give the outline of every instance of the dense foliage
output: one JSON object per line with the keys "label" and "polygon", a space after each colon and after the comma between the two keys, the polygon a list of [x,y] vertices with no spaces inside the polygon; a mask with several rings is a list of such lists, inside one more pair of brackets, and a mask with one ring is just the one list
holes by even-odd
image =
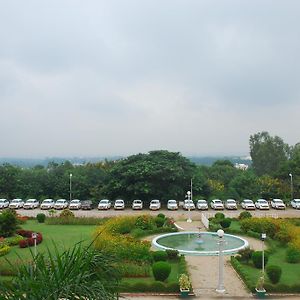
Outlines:
{"label": "dense foliage", "polygon": [[280,266],[275,265],[271,265],[266,268],[266,272],[271,282],[274,284],[278,283],[280,279],[282,272],[282,270]]}
{"label": "dense foliage", "polygon": [[12,236],[15,232],[17,228],[18,221],[16,212],[13,210],[9,209],[5,209],[0,215],[0,237],[7,237]]}
{"label": "dense foliage", "polygon": [[152,266],[152,270],[155,280],[160,281],[164,281],[167,279],[171,272],[171,266],[168,262],[162,261],[157,261],[159,262],[155,262]]}

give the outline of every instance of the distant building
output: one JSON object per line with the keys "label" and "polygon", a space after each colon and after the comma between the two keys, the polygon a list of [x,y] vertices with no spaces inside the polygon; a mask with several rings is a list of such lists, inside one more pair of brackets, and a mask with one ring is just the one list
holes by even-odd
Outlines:
{"label": "distant building", "polygon": [[249,166],[246,164],[239,163],[235,163],[235,168],[242,170],[247,170]]}

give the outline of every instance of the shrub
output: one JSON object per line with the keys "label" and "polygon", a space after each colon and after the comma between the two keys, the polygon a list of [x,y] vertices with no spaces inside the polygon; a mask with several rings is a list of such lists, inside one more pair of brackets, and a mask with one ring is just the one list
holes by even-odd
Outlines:
{"label": "shrub", "polygon": [[168,277],[170,274],[171,270],[171,266],[169,263],[162,261],[157,261],[159,262],[155,262],[152,266],[152,269],[153,275],[155,279],[155,280],[160,281],[165,281]]}
{"label": "shrub", "polygon": [[122,277],[138,278],[139,277],[146,277],[150,276],[150,265],[148,264],[140,264],[140,265],[135,262],[125,262],[118,264],[118,268],[120,272]]}
{"label": "shrub", "polygon": [[30,238],[32,237],[33,231],[26,230],[20,229],[21,230],[17,230],[17,234],[23,237]]}
{"label": "shrub", "polygon": [[70,210],[69,209],[65,209],[60,213],[59,217],[62,218],[73,218],[75,217],[74,213]]}
{"label": "shrub", "polygon": [[8,237],[13,235],[16,232],[18,220],[17,221],[17,216],[15,211],[11,209],[5,209],[0,215],[0,236],[4,237]]}
{"label": "shrub", "polygon": [[[262,251],[254,251],[252,254],[252,258],[251,256],[254,265],[256,268],[261,269],[262,267]],[[268,261],[268,254],[266,251],[264,254],[264,265],[265,267]]]}
{"label": "shrub", "polygon": [[209,230],[215,232],[219,230],[220,229],[222,229],[222,227],[219,223],[209,222]]}
{"label": "shrub", "polygon": [[39,223],[44,223],[46,218],[46,215],[44,213],[41,213],[37,214],[36,218]]}
{"label": "shrub", "polygon": [[219,212],[215,214],[214,218],[219,219],[217,220],[221,220],[225,218],[225,215],[222,213]]}
{"label": "shrub", "polygon": [[231,224],[231,219],[229,218],[225,218],[220,221],[220,225],[225,229],[225,228],[229,228]]}
{"label": "shrub", "polygon": [[5,245],[1,247],[0,250],[0,256],[3,256],[9,253],[11,249],[11,247],[7,245]]}
{"label": "shrub", "polygon": [[166,216],[162,213],[160,213],[156,216],[159,218],[166,219]]}
{"label": "shrub", "polygon": [[152,253],[152,257],[155,262],[160,261],[166,261],[168,257],[167,253],[165,252],[167,251],[156,251]]}
{"label": "shrub", "polygon": [[244,211],[240,213],[238,217],[239,220],[247,219],[248,218],[252,218],[252,217],[251,213],[247,211]]}
{"label": "shrub", "polygon": [[247,264],[250,260],[252,256],[252,253],[255,251],[249,247],[247,247],[238,251],[239,257],[240,260],[246,262]]}
{"label": "shrub", "polygon": [[[20,230],[21,234],[20,232],[19,234],[22,235],[21,233],[22,233],[25,234],[22,236],[28,236],[31,232],[30,237],[27,238],[19,241],[19,246],[20,248],[24,248],[34,246],[34,239],[32,238],[32,234],[33,232],[31,231]],[[36,243],[37,245],[41,243],[43,240],[42,234],[41,233],[37,233]],[[25,231],[23,232],[21,231]]]}
{"label": "shrub", "polygon": [[10,246],[14,246],[19,244],[20,241],[24,239],[21,235],[16,235],[12,237],[10,237],[5,239],[6,243]]}
{"label": "shrub", "polygon": [[289,247],[286,252],[286,261],[290,263],[296,263],[300,262],[300,251],[294,247]]}
{"label": "shrub", "polygon": [[156,217],[154,220],[156,225],[158,228],[163,227],[164,223],[165,223],[165,219],[164,219],[160,217]]}
{"label": "shrub", "polygon": [[181,274],[179,278],[179,286],[181,290],[190,290],[191,284],[189,278],[187,274]]}
{"label": "shrub", "polygon": [[135,226],[143,230],[149,230],[153,229],[154,225],[153,218],[150,216],[146,215],[142,215],[142,216],[137,217],[135,222]]}
{"label": "shrub", "polygon": [[171,250],[169,249],[165,251],[168,257],[168,259],[173,260],[177,260],[179,258],[179,254],[178,250]]}
{"label": "shrub", "polygon": [[282,271],[281,267],[275,265],[271,265],[266,268],[266,272],[270,280],[273,284],[277,284],[279,282],[282,272]]}

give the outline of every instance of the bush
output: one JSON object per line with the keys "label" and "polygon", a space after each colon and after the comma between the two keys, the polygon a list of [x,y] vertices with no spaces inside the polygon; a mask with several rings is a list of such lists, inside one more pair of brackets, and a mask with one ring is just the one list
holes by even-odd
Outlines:
{"label": "bush", "polygon": [[294,247],[289,247],[286,252],[286,261],[289,263],[296,263],[300,262],[300,251]]}
{"label": "bush", "polygon": [[[256,268],[261,269],[262,267],[262,251],[254,251],[252,254],[252,259],[253,263]],[[268,261],[269,256],[267,252],[265,252],[264,255],[264,265],[265,267]]]}
{"label": "bush", "polygon": [[167,251],[156,251],[152,253],[152,257],[155,262],[162,261],[166,261],[168,257],[167,253],[165,252]]}
{"label": "bush", "polygon": [[247,211],[244,211],[240,213],[238,217],[239,220],[247,219],[248,218],[252,218],[252,217],[251,213]]}
{"label": "bush", "polygon": [[[18,232],[20,232],[19,234],[26,237],[27,235],[28,237],[30,232],[30,237],[27,238],[19,241],[19,246],[20,248],[24,248],[34,246],[34,239],[32,237],[32,233],[34,232],[30,231],[21,230]],[[43,240],[42,234],[41,233],[37,233],[36,243],[37,245],[41,243]],[[20,234],[23,233],[24,235]]]}
{"label": "bush", "polygon": [[226,229],[224,228],[229,228],[231,224],[231,219],[229,218],[225,218],[221,220],[220,223],[220,224],[222,227],[222,228]]}
{"label": "bush", "polygon": [[138,264],[135,262],[129,263],[131,262],[123,262],[118,265],[118,270],[119,270],[122,277],[138,278],[139,277],[146,277],[150,276],[150,265],[148,264]]}
{"label": "bush", "polygon": [[179,258],[179,254],[178,250],[169,250],[169,249],[165,251],[168,257],[168,259],[173,260],[177,260]]}
{"label": "bush", "polygon": [[166,216],[162,213],[160,213],[156,216],[159,218],[166,219]]}
{"label": "bush", "polygon": [[279,282],[282,272],[282,271],[281,267],[275,265],[271,265],[266,268],[266,272],[270,280],[273,284],[277,284]]}
{"label": "bush", "polygon": [[0,256],[3,256],[9,253],[11,249],[11,247],[7,245],[3,245],[0,249]]}
{"label": "bush", "polygon": [[162,261],[157,261],[159,262],[155,262],[152,266],[152,269],[153,275],[155,279],[155,280],[160,281],[164,281],[167,279],[171,272],[171,266],[169,263]]}
{"label": "bush", "polygon": [[24,239],[21,235],[15,235],[17,236],[10,237],[5,239],[6,243],[10,246],[14,246],[19,244],[20,241]]}
{"label": "bush", "polygon": [[219,230],[220,229],[222,229],[222,227],[219,223],[209,222],[209,230],[215,232]]}
{"label": "bush", "polygon": [[160,217],[156,217],[154,220],[156,225],[158,228],[163,227],[164,223],[165,223],[165,219]]}
{"label": "bush", "polygon": [[225,217],[226,216],[222,213],[219,212],[215,214],[214,218],[220,220],[224,219]]}
{"label": "bush", "polygon": [[247,247],[238,251],[239,256],[239,260],[242,261],[246,262],[247,263],[249,262],[252,256],[252,253],[255,251],[249,247]]}
{"label": "bush", "polygon": [[0,236],[5,237],[7,237],[11,236],[16,232],[18,220],[17,219],[17,215],[15,211],[11,209],[5,209],[0,215]]}
{"label": "bush", "polygon": [[65,209],[60,213],[59,217],[62,218],[73,218],[75,217],[74,213],[70,210],[69,209]]}
{"label": "bush", "polygon": [[139,228],[143,230],[149,230],[153,229],[154,225],[153,218],[150,216],[146,215],[142,215],[142,216],[137,217],[135,223],[135,227]]}
{"label": "bush", "polygon": [[46,215],[42,213],[38,213],[40,214],[37,214],[36,218],[39,223],[44,223],[46,218]]}

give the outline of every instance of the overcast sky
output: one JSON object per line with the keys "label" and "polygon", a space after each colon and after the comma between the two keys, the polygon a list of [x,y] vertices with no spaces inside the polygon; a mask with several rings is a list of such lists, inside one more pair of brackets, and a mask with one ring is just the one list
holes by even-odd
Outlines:
{"label": "overcast sky", "polygon": [[185,155],[247,155],[249,151],[249,135],[261,131],[268,131],[273,135],[278,135],[291,145],[300,142],[300,1],[250,0],[231,1],[171,0],[140,0],[78,1],[74,0],[26,1],[0,0],[0,136],[1,140],[0,157],[91,156],[134,154],[156,149],[165,149],[181,152]]}

